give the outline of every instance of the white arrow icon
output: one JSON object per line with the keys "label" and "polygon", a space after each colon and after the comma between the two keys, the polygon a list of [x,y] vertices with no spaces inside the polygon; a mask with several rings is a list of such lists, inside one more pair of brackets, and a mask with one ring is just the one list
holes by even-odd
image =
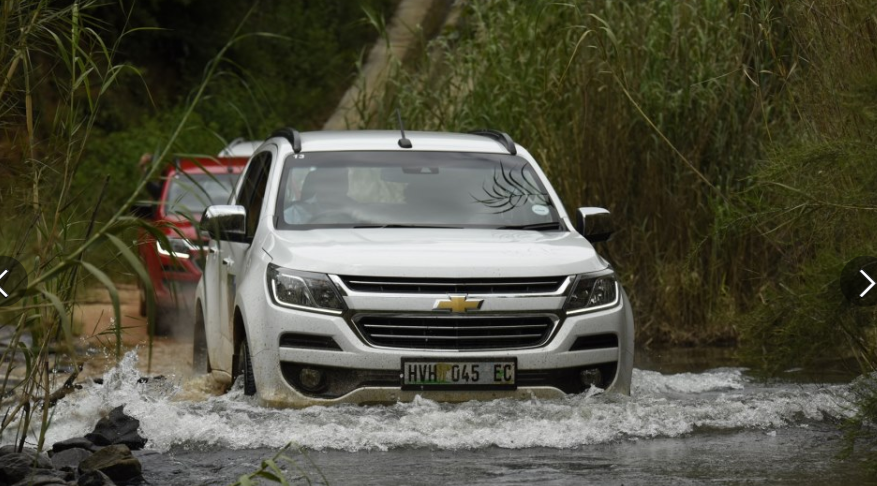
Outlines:
{"label": "white arrow icon", "polygon": [[[2,294],[4,298],[8,298],[8,294],[1,288],[0,289],[0,294]],[[8,272],[8,270],[4,270],[0,276],[0,280],[6,276]]]}
{"label": "white arrow icon", "polygon": [[[870,278],[869,275],[864,272],[864,270],[860,270],[860,272],[870,283],[870,285],[860,294],[860,298],[864,297],[875,285],[875,281]],[[3,277],[1,276],[0,276],[1,279]]]}

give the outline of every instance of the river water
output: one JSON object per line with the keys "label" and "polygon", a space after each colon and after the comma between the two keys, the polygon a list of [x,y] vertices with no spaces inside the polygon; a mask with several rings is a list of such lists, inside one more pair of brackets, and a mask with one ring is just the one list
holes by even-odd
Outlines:
{"label": "river water", "polygon": [[597,392],[555,400],[498,401],[444,404],[422,399],[412,403],[383,406],[312,407],[304,410],[267,410],[235,388],[225,395],[215,395],[206,377],[188,377],[185,371],[139,384],[138,357],[134,352],[105,374],[103,385],[90,384],[56,405],[47,443],[89,433],[99,415],[119,405],[141,421],[142,434],[149,439],[147,451],[140,453],[146,483],[158,485],[208,485],[232,483],[290,442],[288,476],[304,484],[326,480],[331,484],[692,484],[877,484],[877,478],[869,477],[861,457],[838,459],[843,444],[838,425],[853,413],[848,375],[822,374],[822,378],[791,372],[787,379],[760,381],[750,376],[728,354],[701,356],[677,352],[649,352],[638,359],[631,398]]}

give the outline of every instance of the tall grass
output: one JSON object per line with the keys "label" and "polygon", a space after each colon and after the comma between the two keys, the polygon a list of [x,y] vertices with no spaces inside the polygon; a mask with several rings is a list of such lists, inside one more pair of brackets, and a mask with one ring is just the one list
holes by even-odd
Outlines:
{"label": "tall grass", "polygon": [[775,54],[789,49],[771,2],[722,0],[627,2],[578,0],[560,3],[491,0],[469,4],[465,22],[457,31],[436,40],[417,67],[397,70],[375,125],[393,126],[392,109],[399,104],[410,129],[464,130],[487,127],[505,130],[534,153],[568,206],[605,206],[615,214],[620,232],[604,250],[613,259],[634,301],[641,340],[686,343],[731,340],[737,335],[730,320],[710,318],[746,308],[759,289],[752,284],[751,269],[770,266],[770,244],[758,231],[719,235],[715,215],[729,210],[728,195],[748,186],[746,178],[756,161],[764,156],[764,142],[781,135],[795,111],[784,100],[790,60]]}
{"label": "tall grass", "polygon": [[[108,255],[122,262],[146,289],[150,356],[156,309],[149,276],[128,242],[133,230],[147,231],[167,245],[166,237],[157,229],[127,214],[128,208],[138,199],[147,181],[157,175],[174,150],[180,150],[176,143],[213,78],[218,74],[224,54],[239,40],[259,34],[241,34],[244,18],[228,43],[205,68],[203,78],[153,159],[153,163],[124,200],[110,201],[106,219],[98,219],[110,178],[94,181],[90,191],[71,191],[107,94],[112,91],[119,76],[126,70],[138,74],[132,66],[114,61],[120,45],[104,43],[99,21],[88,15],[98,3],[85,0],[60,7],[47,0],[4,2],[0,15],[0,71],[3,75],[0,102],[6,172],[1,183],[5,210],[0,227],[0,253],[18,258],[29,271],[29,285],[18,293],[18,303],[0,309],[0,329],[10,341],[0,357],[0,368],[4,375],[0,384],[0,435],[11,438],[9,428],[14,428],[15,443],[22,447],[28,437],[37,437],[36,448],[43,449],[45,433],[50,423],[50,405],[69,390],[78,373],[80,357],[74,343],[71,318],[78,291],[86,279],[104,287],[110,296],[114,316],[113,343],[116,358],[122,358],[122,321],[119,293],[112,277],[102,267]],[[63,368],[71,372],[61,384],[55,370]],[[128,27],[117,38],[119,42],[136,30]]]}
{"label": "tall grass", "polygon": [[858,359],[864,371],[877,370],[877,311],[849,305],[840,292],[839,277],[845,263],[857,256],[877,254],[877,193],[873,192],[877,178],[877,112],[877,16],[877,2],[870,0],[848,0],[840,2],[816,2],[788,5],[782,12],[793,26],[789,36],[795,47],[800,75],[794,78],[789,101],[799,116],[792,133],[783,144],[773,144],[766,160],[753,170],[753,189],[740,197],[747,219],[768,230],[777,246],[775,284],[765,286],[762,296],[764,304],[741,325],[745,341],[761,345],[748,347],[749,355],[772,369],[826,356],[851,355]]}

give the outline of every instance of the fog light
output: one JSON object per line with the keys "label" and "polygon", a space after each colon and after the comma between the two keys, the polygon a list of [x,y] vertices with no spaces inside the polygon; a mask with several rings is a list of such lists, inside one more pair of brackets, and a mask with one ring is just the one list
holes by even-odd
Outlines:
{"label": "fog light", "polygon": [[580,379],[583,385],[588,386],[598,386],[602,385],[602,375],[599,369],[585,369],[580,372]]}
{"label": "fog light", "polygon": [[325,379],[324,373],[319,370],[311,368],[303,368],[299,374],[299,380],[302,386],[306,391],[313,392],[319,391],[323,387]]}

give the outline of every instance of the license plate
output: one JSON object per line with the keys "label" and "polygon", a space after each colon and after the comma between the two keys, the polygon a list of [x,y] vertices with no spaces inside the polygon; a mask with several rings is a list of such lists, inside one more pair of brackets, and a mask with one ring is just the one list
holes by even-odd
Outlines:
{"label": "license plate", "polygon": [[507,390],[516,388],[516,359],[512,358],[449,360],[437,360],[425,358],[402,358],[402,388],[407,390],[452,389],[476,389]]}

